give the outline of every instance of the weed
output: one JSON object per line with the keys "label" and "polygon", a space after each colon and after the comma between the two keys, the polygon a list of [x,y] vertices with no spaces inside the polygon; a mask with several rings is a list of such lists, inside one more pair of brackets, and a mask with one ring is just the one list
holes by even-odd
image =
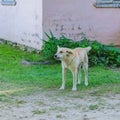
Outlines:
{"label": "weed", "polygon": [[35,110],[31,112],[34,114],[38,114],[36,115],[41,114],[45,114],[46,112],[46,110]]}
{"label": "weed", "polygon": [[11,96],[7,95],[0,94],[0,102],[4,103],[2,102],[6,103],[10,103],[11,105],[12,101]]}
{"label": "weed", "polygon": [[64,117],[60,114],[55,116],[57,117],[55,118],[60,118]]}
{"label": "weed", "polygon": [[66,107],[62,108],[64,107],[54,106],[56,107],[52,107],[48,110],[57,111],[66,112],[67,110],[67,108]]}
{"label": "weed", "polygon": [[17,100],[14,102],[18,105],[22,105],[23,104],[27,102],[23,100]]}
{"label": "weed", "polygon": [[45,106],[46,105],[44,101],[41,100],[36,103],[40,106]]}
{"label": "weed", "polygon": [[89,105],[89,109],[91,110],[95,110],[98,109],[98,105]]}
{"label": "weed", "polygon": [[46,35],[48,38],[48,40],[43,40],[44,42],[44,47],[42,51],[42,55],[44,56],[44,59],[48,59],[55,62],[57,61],[54,58],[54,54],[56,53],[57,49],[57,45],[62,46],[60,47],[64,47],[73,48],[71,49],[78,47],[84,47],[82,48],[89,46],[93,47],[92,48],[92,49],[89,53],[89,64],[92,66],[96,65],[109,66],[116,67],[120,67],[120,49],[118,48],[116,48],[111,45],[106,46],[106,45],[100,43],[95,40],[90,40],[84,35],[86,34],[82,34],[82,40],[78,41],[76,41],[69,39],[64,36],[59,37],[61,38],[57,38],[52,34],[54,33],[50,32],[50,35],[46,33]]}

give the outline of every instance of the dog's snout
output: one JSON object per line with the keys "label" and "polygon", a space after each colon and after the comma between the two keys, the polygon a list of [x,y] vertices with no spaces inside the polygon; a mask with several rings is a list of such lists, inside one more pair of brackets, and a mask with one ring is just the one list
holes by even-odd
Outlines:
{"label": "dog's snout", "polygon": [[55,53],[54,58],[57,58],[57,54],[56,55]]}

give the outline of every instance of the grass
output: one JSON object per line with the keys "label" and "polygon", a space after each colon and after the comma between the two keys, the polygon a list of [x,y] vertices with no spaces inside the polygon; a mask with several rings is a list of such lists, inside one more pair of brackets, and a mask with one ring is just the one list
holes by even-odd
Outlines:
{"label": "grass", "polygon": [[38,115],[47,113],[46,112],[46,110],[36,110],[31,112],[34,114],[37,114]]}
{"label": "grass", "polygon": [[[2,98],[5,99],[5,96],[8,95],[14,96],[17,95],[24,95],[34,93],[35,91],[39,91],[41,89],[46,90],[58,90],[61,84],[61,78],[62,80],[61,71],[61,66],[60,64],[48,65],[37,65],[29,66],[23,65],[22,66],[21,61],[25,59],[32,61],[41,61],[42,59],[40,55],[39,54],[31,53],[24,52],[15,47],[13,47],[9,45],[0,44],[0,95],[4,97]],[[85,93],[85,91],[92,95],[99,95],[105,93],[112,93],[119,94],[120,92],[120,69],[112,69],[99,66],[97,66],[89,68],[89,86],[87,87],[84,86],[84,82],[82,81],[81,85],[78,86],[78,91],[76,92],[84,91]],[[67,78],[65,94],[71,91],[72,85],[72,76],[70,72],[68,70],[66,79]],[[63,95],[63,92],[58,93]],[[1,98],[0,101],[4,101]]]}
{"label": "grass", "polygon": [[89,105],[89,109],[91,110],[95,110],[98,109],[98,105]]}

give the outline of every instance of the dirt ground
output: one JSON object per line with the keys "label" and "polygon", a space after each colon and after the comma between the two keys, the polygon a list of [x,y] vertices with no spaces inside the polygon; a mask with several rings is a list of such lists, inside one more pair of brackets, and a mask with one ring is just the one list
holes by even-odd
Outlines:
{"label": "dirt ground", "polygon": [[34,94],[23,97],[14,97],[10,98],[15,102],[11,103],[8,103],[0,102],[0,120],[120,120],[120,94],[114,95],[110,94],[101,96],[97,95],[97,96],[92,93],[82,93],[79,91],[74,92],[70,91],[63,91],[57,90],[51,91],[45,90],[47,91],[41,90],[40,89],[39,93],[34,93]]}

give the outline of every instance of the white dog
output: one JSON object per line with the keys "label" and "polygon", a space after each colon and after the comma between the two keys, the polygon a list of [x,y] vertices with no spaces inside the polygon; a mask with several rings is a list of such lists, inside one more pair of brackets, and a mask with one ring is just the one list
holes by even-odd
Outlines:
{"label": "white dog", "polygon": [[78,78],[78,83],[79,85],[81,81],[80,80],[80,76],[79,72],[81,68],[81,66],[83,67],[85,74],[85,85],[88,86],[88,57],[87,52],[91,50],[91,47],[81,48],[70,49],[68,48],[60,48],[58,45],[58,48],[57,52],[54,57],[56,58],[54,59],[61,60],[62,66],[62,85],[60,89],[65,89],[65,79],[66,69],[68,69],[72,72],[73,78],[73,85],[72,89],[73,91],[77,90],[76,86],[77,82],[77,76]]}

